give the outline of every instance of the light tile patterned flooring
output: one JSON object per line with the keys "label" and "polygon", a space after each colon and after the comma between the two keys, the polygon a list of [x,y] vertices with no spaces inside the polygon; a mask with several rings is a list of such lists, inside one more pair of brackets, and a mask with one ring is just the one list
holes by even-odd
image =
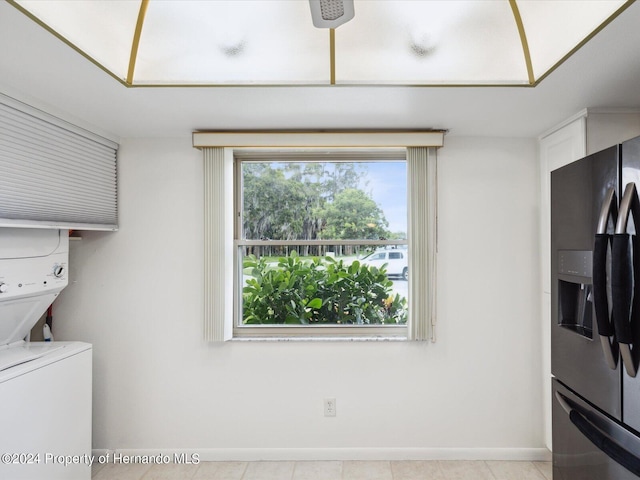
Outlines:
{"label": "light tile patterned flooring", "polygon": [[92,480],[552,480],[551,462],[503,461],[299,461],[297,462],[202,462],[197,465],[175,464],[158,465],[124,464],[112,464],[93,466]]}

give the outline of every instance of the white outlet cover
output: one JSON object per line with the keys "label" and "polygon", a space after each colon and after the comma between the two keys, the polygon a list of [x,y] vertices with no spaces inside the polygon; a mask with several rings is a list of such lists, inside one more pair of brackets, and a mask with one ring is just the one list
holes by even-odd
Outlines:
{"label": "white outlet cover", "polygon": [[332,417],[336,416],[336,399],[334,398],[325,398],[324,401],[324,415],[327,417]]}

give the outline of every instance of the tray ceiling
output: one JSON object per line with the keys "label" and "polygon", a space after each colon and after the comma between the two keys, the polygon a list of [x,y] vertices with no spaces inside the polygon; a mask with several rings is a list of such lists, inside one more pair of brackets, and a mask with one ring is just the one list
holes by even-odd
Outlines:
{"label": "tray ceiling", "polygon": [[512,86],[535,86],[633,2],[615,0],[355,0],[355,18],[334,29],[315,28],[312,21],[309,2],[305,0],[47,0],[8,0],[11,4],[57,36],[123,84],[130,87],[172,86],[315,85]]}

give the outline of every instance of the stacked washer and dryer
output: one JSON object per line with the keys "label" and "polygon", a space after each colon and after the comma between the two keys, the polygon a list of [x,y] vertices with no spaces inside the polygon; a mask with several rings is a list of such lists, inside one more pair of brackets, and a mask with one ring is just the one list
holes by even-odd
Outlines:
{"label": "stacked washer and dryer", "polygon": [[80,342],[28,342],[29,332],[68,283],[69,238],[67,230],[20,228],[0,228],[0,426],[0,478],[16,480],[25,479],[70,480],[91,478],[92,345]]}

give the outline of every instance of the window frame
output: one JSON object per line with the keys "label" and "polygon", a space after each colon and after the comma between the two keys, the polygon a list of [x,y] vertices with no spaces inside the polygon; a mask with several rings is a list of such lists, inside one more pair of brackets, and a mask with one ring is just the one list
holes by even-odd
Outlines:
{"label": "window frame", "polygon": [[204,341],[216,343],[233,340],[233,281],[234,267],[233,230],[234,226],[233,191],[233,150],[248,148],[303,148],[307,147],[326,148],[371,148],[384,147],[405,149],[407,154],[409,211],[408,238],[411,242],[409,266],[412,271],[409,298],[408,340],[414,342],[437,342],[437,305],[438,199],[438,149],[444,146],[445,130],[424,129],[420,130],[299,130],[292,131],[264,130],[201,130],[192,132],[192,146],[202,152],[203,196],[203,280],[202,284],[203,315],[202,332]]}
{"label": "window frame", "polygon": [[[377,147],[371,148],[291,148],[274,149],[254,148],[233,149],[233,212],[234,220],[233,243],[233,263],[234,267],[233,288],[233,314],[232,339],[303,339],[326,340],[385,340],[406,341],[408,337],[408,325],[275,325],[271,324],[259,325],[242,325],[242,276],[241,249],[246,246],[265,245],[262,240],[248,240],[243,238],[243,227],[242,208],[243,204],[242,163],[247,162],[323,162],[329,163],[346,162],[353,163],[357,162],[370,163],[377,161],[394,161],[407,163],[406,149]],[[269,245],[277,246],[330,245],[369,245],[376,246],[409,245],[409,240],[333,240],[270,240]],[[406,197],[407,208],[410,200]]]}

